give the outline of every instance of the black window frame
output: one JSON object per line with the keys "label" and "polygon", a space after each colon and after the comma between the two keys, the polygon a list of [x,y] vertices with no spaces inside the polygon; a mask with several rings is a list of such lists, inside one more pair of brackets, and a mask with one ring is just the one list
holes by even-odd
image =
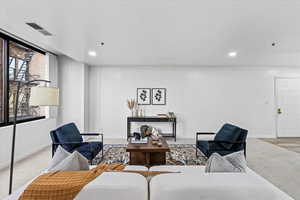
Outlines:
{"label": "black window frame", "polygon": [[[0,39],[4,39],[4,60],[3,65],[4,63],[3,74],[4,74],[3,79],[4,87],[3,85],[3,90],[4,96],[3,94],[4,106],[4,121],[0,123],[0,127],[9,126],[13,124],[13,122],[9,121],[9,46],[10,42],[14,42],[25,47],[33,50],[46,56],[46,52],[27,43],[15,38],[1,32],[0,33]],[[36,117],[31,117],[17,120],[17,123],[23,123],[47,118],[44,116],[40,116]]]}

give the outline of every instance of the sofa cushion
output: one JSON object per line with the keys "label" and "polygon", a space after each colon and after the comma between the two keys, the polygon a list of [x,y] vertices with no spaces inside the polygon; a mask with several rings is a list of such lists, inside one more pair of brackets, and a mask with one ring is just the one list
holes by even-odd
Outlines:
{"label": "sofa cushion", "polygon": [[164,171],[173,172],[188,173],[197,173],[195,174],[201,173],[205,173],[205,166],[203,165],[180,165],[182,166],[174,165],[161,165],[157,166],[154,166],[149,168],[149,171]]}
{"label": "sofa cushion", "polygon": [[89,166],[88,161],[85,157],[78,152],[76,151],[75,150],[72,154],[63,160],[55,166],[54,167],[49,169],[48,172],[51,172],[65,170],[69,171],[69,170],[73,171],[84,170],[89,170]]}
{"label": "sofa cushion", "polygon": [[245,158],[244,151],[237,151],[239,152],[235,152],[227,155],[222,158],[225,158],[227,160],[233,165],[241,170],[241,172],[246,172],[247,166],[247,162]]}
{"label": "sofa cushion", "polygon": [[[214,139],[214,140],[221,141],[227,141],[234,142],[238,139],[240,135],[240,131],[241,131],[239,127],[229,124],[224,124],[222,128],[219,130]],[[221,145],[225,148],[229,150],[233,145],[234,144],[226,143],[221,143]]]}
{"label": "sofa cushion", "polygon": [[193,200],[203,200],[201,199],[210,200],[262,200],[294,200],[274,186],[269,182],[253,172],[245,173],[206,173],[200,172],[198,173],[183,173],[165,174],[153,177],[149,185],[150,191],[150,200],[180,200],[184,199]]}
{"label": "sofa cushion", "polygon": [[101,200],[99,199],[108,200],[148,200],[148,184],[146,179],[142,175],[134,173],[127,173],[109,172],[105,172],[92,181],[82,189],[78,195],[76,196],[74,200]]}
{"label": "sofa cushion", "polygon": [[230,162],[228,160],[217,153],[213,153],[208,160],[206,166],[205,171],[206,173],[219,172],[227,173],[238,172],[243,172],[237,167],[236,167]]}
{"label": "sofa cushion", "polygon": [[[110,200],[117,199],[144,200],[148,200],[148,184],[146,179],[142,175],[134,173],[105,172],[98,177],[82,188],[82,189],[74,199],[75,200],[97,200],[101,199]],[[13,193],[8,197],[4,200],[18,200],[20,196],[27,187],[35,178],[34,179],[25,184],[25,185],[18,188],[14,189]],[[138,170],[147,170],[147,168],[140,166],[134,166]],[[127,166],[125,169],[129,170],[131,166]]]}
{"label": "sofa cushion", "polygon": [[57,148],[55,153],[51,161],[49,168],[50,169],[54,167],[59,163],[66,158],[72,154],[70,153],[63,148],[63,147],[59,145]]}

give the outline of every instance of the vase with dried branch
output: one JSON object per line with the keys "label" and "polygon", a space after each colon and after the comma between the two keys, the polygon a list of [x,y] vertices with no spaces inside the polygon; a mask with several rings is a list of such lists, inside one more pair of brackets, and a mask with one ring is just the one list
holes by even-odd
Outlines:
{"label": "vase with dried branch", "polygon": [[136,103],[135,99],[128,99],[127,101],[127,105],[128,107],[131,111],[132,117],[134,117],[134,109],[137,105],[137,101]]}

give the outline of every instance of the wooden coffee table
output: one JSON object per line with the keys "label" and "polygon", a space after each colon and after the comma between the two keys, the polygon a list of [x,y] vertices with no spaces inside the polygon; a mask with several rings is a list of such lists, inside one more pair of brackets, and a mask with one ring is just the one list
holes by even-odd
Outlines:
{"label": "wooden coffee table", "polygon": [[167,152],[171,151],[165,139],[161,137],[160,141],[163,145],[160,147],[156,145],[152,145],[152,140],[150,137],[147,144],[135,144],[129,143],[126,148],[126,150],[130,155],[130,159],[129,164],[132,165],[144,165],[148,167],[150,167],[156,165],[165,165],[166,163],[166,152]]}

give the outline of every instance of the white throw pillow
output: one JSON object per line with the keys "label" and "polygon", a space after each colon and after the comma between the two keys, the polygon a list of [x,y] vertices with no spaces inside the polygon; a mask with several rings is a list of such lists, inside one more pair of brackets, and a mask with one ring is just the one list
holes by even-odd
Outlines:
{"label": "white throw pillow", "polygon": [[89,166],[88,161],[85,157],[78,152],[76,151],[73,152],[73,153],[62,161],[52,168],[48,170],[48,172],[59,171],[63,171],[61,170],[68,171],[72,171],[85,170],[89,170]]}
{"label": "white throw pillow", "polygon": [[54,155],[51,161],[49,168],[50,169],[54,167],[59,163],[66,158],[72,154],[70,153],[63,148],[63,147],[59,145],[56,150]]}
{"label": "white throw pillow", "polygon": [[236,172],[234,173],[241,172],[241,170],[240,169],[236,167],[230,162],[228,160],[217,153],[213,153],[209,158],[206,165],[205,172],[207,173],[218,172],[229,173]]}
{"label": "white throw pillow", "polygon": [[241,172],[246,172],[247,167],[247,163],[244,155],[244,151],[238,151],[240,152],[235,152],[227,155],[223,157],[227,160],[233,165],[238,168],[239,168]]}

